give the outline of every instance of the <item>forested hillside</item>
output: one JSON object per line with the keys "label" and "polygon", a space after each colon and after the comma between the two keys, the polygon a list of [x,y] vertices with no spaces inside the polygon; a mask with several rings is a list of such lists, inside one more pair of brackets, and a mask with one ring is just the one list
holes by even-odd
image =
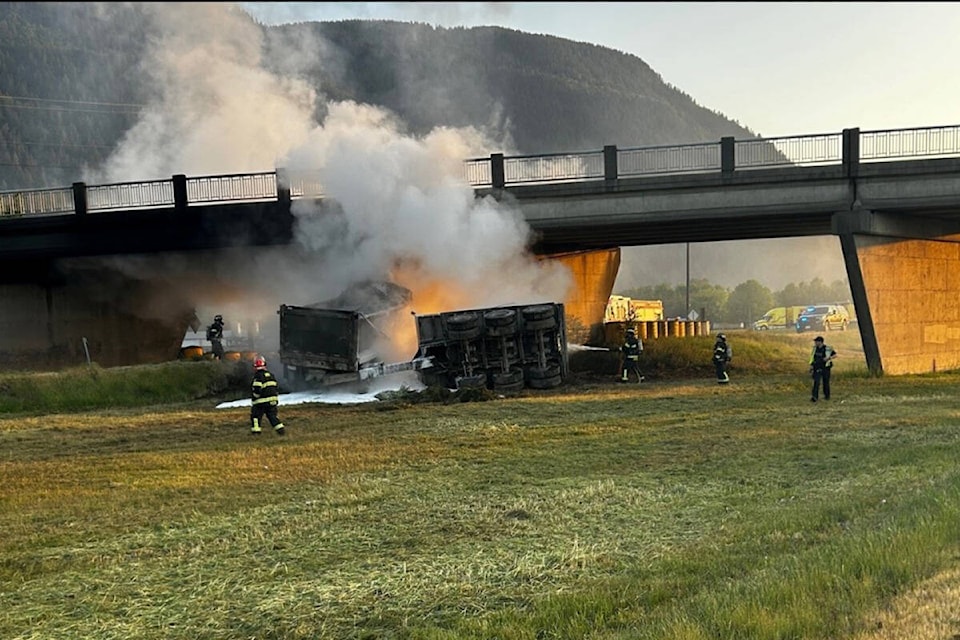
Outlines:
{"label": "forested hillside", "polygon": [[[721,136],[752,137],[752,133],[732,120],[696,104],[691,97],[668,85],[641,58],[590,44],[492,27],[443,29],[421,24],[375,21],[348,21],[260,27],[265,35],[265,63],[278,74],[295,73],[307,78],[329,100],[347,99],[383,106],[397,113],[412,132],[424,132],[438,125],[475,126],[502,144],[503,152],[530,154],[597,149],[608,143],[623,147],[718,140]],[[141,66],[152,28],[149,14],[135,3],[21,3],[0,3],[0,190],[68,185],[79,178],[82,166],[98,166],[135,122],[152,89]],[[291,49],[306,41],[323,43],[291,55]]]}

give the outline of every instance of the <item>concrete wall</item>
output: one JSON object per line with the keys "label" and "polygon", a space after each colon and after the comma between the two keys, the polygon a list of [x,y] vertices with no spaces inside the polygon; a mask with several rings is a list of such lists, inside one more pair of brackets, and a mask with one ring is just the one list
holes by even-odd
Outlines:
{"label": "concrete wall", "polygon": [[0,316],[0,370],[47,370],[86,364],[88,352],[91,361],[103,367],[162,362],[177,359],[182,339],[193,312],[172,302],[169,292],[164,293],[164,318],[135,316],[132,311],[141,300],[157,298],[157,285],[130,280],[122,289],[111,292],[117,297],[111,299],[91,285],[0,285],[0,298],[5,302]]}
{"label": "concrete wall", "polygon": [[602,344],[604,340],[604,314],[619,270],[621,255],[619,248],[549,255],[544,257],[560,262],[569,268],[573,276],[573,288],[564,303],[567,327],[568,342],[579,344]]}
{"label": "concrete wall", "polygon": [[960,368],[960,247],[960,243],[940,240],[895,239],[855,234],[856,250],[884,374],[894,375]]}

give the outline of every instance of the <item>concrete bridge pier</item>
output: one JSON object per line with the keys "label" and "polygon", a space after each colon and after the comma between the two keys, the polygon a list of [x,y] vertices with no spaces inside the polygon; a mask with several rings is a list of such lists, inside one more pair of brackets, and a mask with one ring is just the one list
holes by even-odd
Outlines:
{"label": "concrete bridge pier", "polygon": [[920,218],[876,212],[856,207],[852,211],[835,214],[832,221],[833,231],[839,236],[855,306],[868,368],[875,375],[920,373],[960,368],[960,229],[955,222],[937,218]]}
{"label": "concrete bridge pier", "polygon": [[541,258],[555,260],[565,265],[573,275],[573,288],[564,302],[568,341],[577,344],[592,344],[599,345],[604,342],[604,319],[606,307],[614,286],[621,260],[621,249],[615,248],[572,252],[545,255]]}

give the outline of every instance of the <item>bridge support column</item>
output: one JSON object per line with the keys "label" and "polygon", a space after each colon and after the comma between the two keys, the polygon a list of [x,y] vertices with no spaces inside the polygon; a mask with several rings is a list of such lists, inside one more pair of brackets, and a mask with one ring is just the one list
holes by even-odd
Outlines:
{"label": "bridge support column", "polygon": [[956,303],[960,295],[960,240],[953,223],[937,219],[919,221],[900,216],[857,210],[834,215],[833,230],[839,235],[855,305],[868,367],[873,374],[908,374],[960,368],[960,306]]}
{"label": "bridge support column", "polygon": [[567,267],[573,275],[573,288],[564,302],[567,328],[568,341],[577,344],[602,344],[604,340],[604,315],[620,266],[621,252],[618,248],[546,255],[541,258],[559,261]]}

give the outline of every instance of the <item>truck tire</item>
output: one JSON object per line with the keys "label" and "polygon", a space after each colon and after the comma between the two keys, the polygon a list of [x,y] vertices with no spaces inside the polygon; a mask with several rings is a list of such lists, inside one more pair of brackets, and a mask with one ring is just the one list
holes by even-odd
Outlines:
{"label": "truck tire", "polygon": [[555,378],[559,378],[561,375],[561,370],[559,364],[548,362],[547,366],[543,367],[533,366],[527,368],[524,375],[527,381],[532,383],[535,380],[542,380]]}
{"label": "truck tire", "polygon": [[487,327],[502,327],[514,325],[516,320],[516,312],[511,309],[494,309],[484,313],[484,319]]}
{"label": "truck tire", "polygon": [[480,316],[476,313],[461,313],[452,315],[447,318],[447,326],[449,338],[455,340],[471,340],[480,336],[482,332],[482,327],[480,323]]}
{"label": "truck tire", "polygon": [[507,372],[497,372],[492,375],[493,390],[501,392],[513,392],[518,391],[524,387],[524,373],[522,369],[518,368],[513,368]]}
{"label": "truck tire", "polygon": [[516,312],[511,309],[495,309],[484,314],[484,320],[486,328],[486,335],[493,337],[500,337],[509,336],[515,334],[518,328]]}
{"label": "truck tire", "polygon": [[527,380],[527,384],[530,388],[537,389],[547,389],[559,386],[562,382],[562,378],[559,373],[556,375],[551,377],[539,378],[531,378]]}
{"label": "truck tire", "polygon": [[523,308],[522,312],[524,320],[528,323],[531,321],[542,320],[549,318],[554,319],[554,308],[549,305],[535,305]]}
{"label": "truck tire", "polygon": [[529,320],[525,322],[525,329],[531,331],[552,329],[556,327],[556,322],[555,318],[551,316],[551,317],[534,320]]}

